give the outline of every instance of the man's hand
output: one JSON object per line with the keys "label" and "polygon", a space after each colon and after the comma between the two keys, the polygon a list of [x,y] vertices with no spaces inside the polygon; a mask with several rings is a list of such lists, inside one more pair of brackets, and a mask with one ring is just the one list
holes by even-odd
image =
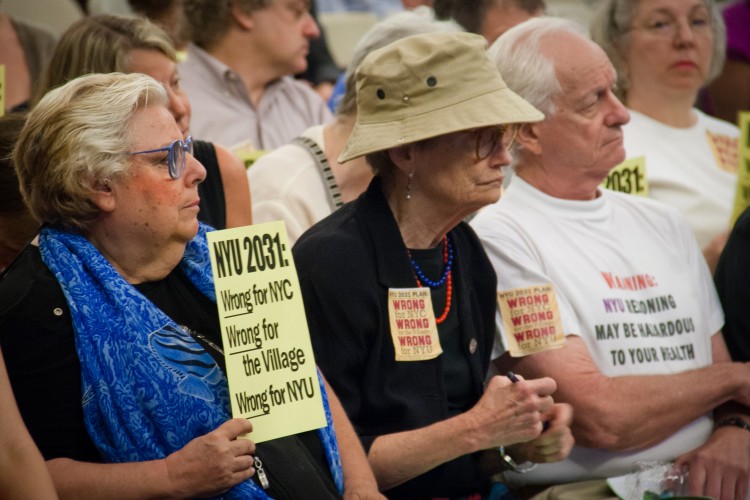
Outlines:
{"label": "man's hand", "polygon": [[702,446],[677,458],[675,463],[679,465],[685,465],[689,466],[688,493],[692,495],[705,495],[717,500],[746,500],[748,493],[748,486],[750,479],[750,434],[747,430],[732,426],[718,427],[707,442]]}
{"label": "man's hand", "polygon": [[573,418],[573,408],[565,403],[554,404],[551,409],[542,416],[547,429],[538,437],[528,442],[515,445],[510,450],[513,457],[519,462],[529,461],[536,463],[546,463],[559,461],[567,457],[572,449],[575,442],[570,428]]}

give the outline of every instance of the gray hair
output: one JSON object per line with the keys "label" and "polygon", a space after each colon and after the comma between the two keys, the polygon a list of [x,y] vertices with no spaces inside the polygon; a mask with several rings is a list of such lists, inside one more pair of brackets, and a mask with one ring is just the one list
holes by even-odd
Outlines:
{"label": "gray hair", "polygon": [[[624,58],[630,42],[631,28],[640,0],[599,0],[600,2],[591,23],[591,35],[593,40],[600,45],[609,57],[618,74],[617,89],[618,97],[625,98],[629,84],[625,70],[626,62]],[[719,75],[724,64],[726,44],[726,29],[717,3],[713,0],[702,0],[709,11],[711,21],[710,25],[713,41],[711,64],[704,83],[706,85]]]}
{"label": "gray hair", "polygon": [[437,21],[434,17],[432,10],[427,7],[420,7],[412,11],[404,11],[390,16],[372,26],[362,37],[355,48],[345,75],[346,91],[337,108],[336,114],[344,116],[355,114],[357,110],[356,97],[356,70],[361,63],[368,54],[395,41],[409,36],[437,32],[450,32],[461,31],[461,27],[452,21]]}
{"label": "gray hair", "polygon": [[152,106],[167,106],[167,95],[163,86],[151,77],[141,74],[110,73],[86,75],[72,80],[46,94],[30,113],[17,143],[13,158],[24,200],[36,219],[56,227],[85,231],[100,214],[98,207],[90,201],[91,191],[101,183],[120,178],[127,174],[131,165],[129,153],[132,147],[131,119],[138,110]]}
{"label": "gray hair", "polygon": [[570,33],[588,37],[583,25],[567,19],[551,17],[539,17],[524,22],[510,29],[495,41],[488,51],[488,56],[496,65],[508,87],[545,114],[547,119],[555,113],[555,98],[563,91],[556,73],[554,62],[549,56],[545,56],[540,49],[543,39],[550,35],[560,33]]}

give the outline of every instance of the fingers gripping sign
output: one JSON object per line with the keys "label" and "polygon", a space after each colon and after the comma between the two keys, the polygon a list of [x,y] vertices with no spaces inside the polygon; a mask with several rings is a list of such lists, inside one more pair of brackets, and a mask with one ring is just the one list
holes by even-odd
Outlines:
{"label": "fingers gripping sign", "polygon": [[246,419],[236,418],[227,421],[213,431],[192,440],[184,447],[168,456],[165,460],[170,481],[173,485],[174,491],[185,492],[191,496],[215,496],[225,492],[237,484],[248,479],[255,473],[252,456],[255,452],[255,443],[241,436],[252,431],[252,424]]}

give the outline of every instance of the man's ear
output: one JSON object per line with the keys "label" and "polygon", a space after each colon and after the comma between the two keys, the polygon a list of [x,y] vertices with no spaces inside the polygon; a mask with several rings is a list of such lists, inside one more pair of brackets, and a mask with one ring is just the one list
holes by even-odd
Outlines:
{"label": "man's ear", "polygon": [[238,6],[236,2],[232,2],[231,10],[233,18],[235,22],[240,28],[244,30],[249,31],[253,29],[253,24],[252,13],[245,12]]}
{"label": "man's ear", "polygon": [[520,125],[516,139],[517,143],[523,146],[523,148],[537,155],[541,155],[542,149],[539,139],[540,126],[542,126],[545,122],[540,122],[536,123],[526,123]]}
{"label": "man's ear", "polygon": [[116,205],[116,199],[113,185],[111,181],[107,179],[100,181],[98,181],[91,186],[89,194],[89,200],[103,212],[112,212]]}

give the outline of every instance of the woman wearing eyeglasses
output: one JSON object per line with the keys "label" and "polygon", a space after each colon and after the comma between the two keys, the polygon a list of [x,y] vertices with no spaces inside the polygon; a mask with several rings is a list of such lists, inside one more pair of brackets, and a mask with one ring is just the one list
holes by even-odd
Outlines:
{"label": "woman wearing eyeglasses", "polygon": [[[28,246],[0,284],[0,342],[19,409],[44,458],[61,497],[88,498],[188,498],[224,495],[228,498],[339,498],[340,491],[378,498],[375,483],[348,421],[334,395],[329,393],[331,419],[323,429],[258,444],[237,437],[252,430],[246,419],[230,419],[227,383],[223,371],[223,353],[205,235],[208,227],[198,223],[199,187],[207,172],[192,155],[192,140],[184,137],[168,107],[168,94],[159,82],[142,74],[84,75],[50,92],[36,105],[19,137],[14,160],[24,198],[34,216],[43,224],[38,246]],[[187,378],[205,389],[201,391],[188,390]]]}
{"label": "woman wearing eyeglasses", "polygon": [[[164,86],[169,96],[169,108],[178,124],[184,139],[189,134],[191,115],[190,103],[180,83],[180,76],[177,71],[177,54],[168,35],[159,27],[144,18],[109,15],[87,16],[71,25],[62,35],[56,47],[52,60],[45,73],[37,100],[47,91],[83,74],[117,72],[136,72],[146,74],[154,78]],[[194,146],[195,156],[207,170],[206,180],[199,185],[200,201],[199,220],[217,229],[221,229],[249,225],[252,221],[250,195],[244,164],[231,152],[221,145],[196,139]]]}
{"label": "woman wearing eyeglasses", "polygon": [[618,94],[631,111],[631,120],[624,128],[624,142],[628,158],[644,157],[649,196],[674,206],[686,215],[712,272],[726,242],[733,204],[737,175],[739,129],[732,124],[709,116],[694,107],[700,89],[718,75],[724,63],[725,31],[722,18],[714,0],[607,0],[602,2],[592,25],[592,36],[606,51],[617,71]]}
{"label": "woman wearing eyeglasses", "polygon": [[[495,274],[474,232],[462,219],[499,198],[516,123],[536,122],[544,116],[509,89],[485,54],[486,42],[480,36],[463,33],[435,33],[405,37],[369,54],[357,70],[357,120],[339,162],[364,156],[376,175],[364,194],[304,232],[293,248],[317,362],[339,396],[362,440],[379,484],[388,498],[485,498],[491,486],[487,472],[503,470],[500,465],[522,468],[525,461],[555,461],[566,455],[572,444],[569,407],[553,404],[554,381],[548,378],[516,381],[504,376],[493,376],[484,388],[495,331]],[[527,441],[544,443],[545,455],[526,449],[497,449]],[[482,458],[494,459],[494,465],[482,470]],[[543,434],[543,421],[549,421],[550,429]]]}

